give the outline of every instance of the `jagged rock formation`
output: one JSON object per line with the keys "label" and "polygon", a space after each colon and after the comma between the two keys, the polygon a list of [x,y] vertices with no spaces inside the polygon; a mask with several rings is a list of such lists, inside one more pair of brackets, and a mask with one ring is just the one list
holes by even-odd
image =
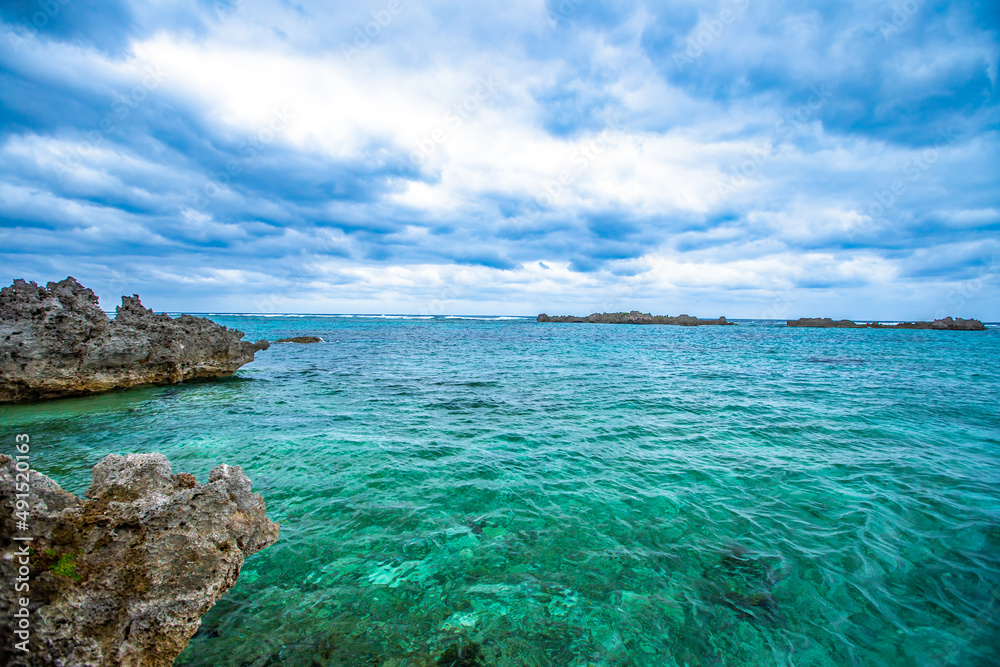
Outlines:
{"label": "jagged rock formation", "polygon": [[[8,508],[0,516],[0,572],[11,587],[26,563],[29,590],[0,596],[0,664],[16,666],[130,666],[155,667],[171,665],[200,625],[200,619],[236,581],[245,558],[277,541],[280,526],[267,519],[263,498],[251,492],[251,482],[239,467],[220,465],[210,472],[208,484],[198,484],[192,474],[171,474],[170,464],[162,454],[108,455],[93,468],[93,482],[82,500],[63,490],[52,480],[34,471],[27,473],[28,504],[25,528]],[[18,493],[25,493],[13,459],[0,454],[0,505],[12,509]],[[28,652],[19,651],[16,625],[21,608],[28,609]],[[13,541],[16,536],[32,536],[32,542]]]}
{"label": "jagged rock formation", "polygon": [[269,347],[267,340],[256,343],[242,342],[243,333],[217,324],[208,319],[184,315],[177,319],[145,309],[137,296],[123,297],[115,318],[111,321],[100,307],[95,293],[70,277],[57,283],[51,282],[44,288],[20,279],[0,291],[0,402],[47,399],[79,395],[144,384],[170,384],[192,379],[226,377],[253,359],[255,352]]}
{"label": "jagged rock formation", "polygon": [[723,326],[736,324],[727,321],[725,317],[721,317],[715,320],[700,319],[686,315],[674,316],[654,316],[636,311],[632,311],[628,313],[595,313],[586,317],[564,316],[555,316],[551,317],[545,314],[541,314],[536,318],[536,322],[579,323],[637,324],[660,325],[692,326],[711,325],[719,325]]}
{"label": "jagged rock formation", "polygon": [[843,320],[835,321],[830,318],[801,318],[797,320],[788,320],[785,326],[792,327],[837,328],[907,329],[947,330],[978,331],[985,330],[984,324],[978,320],[947,317],[943,319],[937,319],[932,322],[903,322],[891,325],[885,325],[878,322],[862,323],[860,324],[850,320]]}
{"label": "jagged rock formation", "polygon": [[284,338],[273,341],[276,343],[290,343],[307,344],[323,342],[321,338],[314,336],[298,336],[296,337]]}

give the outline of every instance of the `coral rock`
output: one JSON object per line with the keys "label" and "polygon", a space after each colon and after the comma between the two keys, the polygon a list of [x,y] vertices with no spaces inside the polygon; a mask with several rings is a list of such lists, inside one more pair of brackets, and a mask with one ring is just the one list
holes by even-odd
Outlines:
{"label": "coral rock", "polygon": [[[241,468],[221,465],[211,471],[208,483],[198,485],[191,474],[172,475],[169,461],[161,454],[108,455],[93,468],[93,480],[84,501],[62,490],[54,481],[32,470],[29,474],[28,533],[18,529],[11,511],[0,516],[0,568],[6,581],[14,582],[19,566],[16,550],[31,545],[29,591],[17,595],[27,596],[30,625],[29,652],[18,651],[11,640],[20,603],[11,595],[0,596],[0,631],[9,640],[0,644],[0,664],[27,666],[81,665],[154,667],[171,665],[200,625],[200,618],[235,584],[245,558],[277,541],[280,526],[267,519],[263,499],[250,491],[251,484]],[[0,503],[7,508],[15,503],[18,481],[14,459],[0,454]],[[12,541],[17,535],[31,535],[32,542]]]}
{"label": "coral rock", "polygon": [[144,308],[137,297],[124,297],[113,321],[100,308],[95,293],[71,278],[42,287],[20,280],[0,290],[0,403],[66,397],[146,384],[170,384],[193,379],[227,377],[253,359],[256,352],[270,346],[267,341],[252,343],[242,341],[243,333],[217,324],[208,319],[184,315],[176,319]]}

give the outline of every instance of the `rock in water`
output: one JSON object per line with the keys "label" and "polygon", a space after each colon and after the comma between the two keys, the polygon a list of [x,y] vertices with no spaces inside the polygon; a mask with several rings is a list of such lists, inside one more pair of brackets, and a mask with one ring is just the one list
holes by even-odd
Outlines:
{"label": "rock in water", "polygon": [[[108,455],[93,468],[93,481],[84,501],[61,489],[53,480],[34,471],[28,473],[27,531],[16,525],[12,510],[0,514],[0,572],[12,587],[22,562],[27,559],[29,591],[15,594],[28,600],[29,653],[17,650],[16,613],[22,606],[12,590],[0,596],[0,664],[23,666],[132,666],[155,667],[171,665],[200,625],[200,619],[237,580],[244,558],[276,542],[280,525],[267,519],[265,501],[251,490],[251,482],[239,467],[220,465],[210,472],[208,483],[199,485],[191,474],[172,475],[169,461],[161,454]],[[15,460],[0,454],[0,505],[14,507],[19,482]],[[32,542],[11,541],[13,536],[31,535]],[[30,546],[30,556],[14,555]]]}
{"label": "rock in water", "polygon": [[66,397],[146,384],[170,384],[192,379],[226,377],[253,359],[255,352],[269,347],[268,341],[244,342],[242,332],[224,327],[207,319],[184,315],[177,319],[145,309],[137,296],[123,297],[115,318],[111,321],[100,307],[95,293],[70,277],[57,283],[50,282],[45,288],[19,279],[0,291],[0,403]]}
{"label": "rock in water", "polygon": [[544,313],[537,316],[536,321],[546,323],[584,323],[617,324],[662,325],[687,326],[704,326],[708,325],[731,326],[736,324],[727,320],[724,316],[715,320],[701,319],[684,314],[677,316],[655,316],[637,311],[631,311],[627,313],[623,312],[615,313],[594,313],[586,317],[570,316],[550,316]]}
{"label": "rock in water", "polygon": [[797,320],[786,320],[786,327],[827,328],[857,328],[890,329],[948,330],[953,331],[983,331],[987,328],[981,321],[974,319],[953,318],[949,316],[942,319],[937,319],[932,322],[921,321],[915,322],[902,322],[894,324],[882,324],[878,322],[868,322],[860,324],[850,320],[841,320],[835,321],[830,318],[801,318]]}
{"label": "rock in water", "polygon": [[284,338],[276,340],[275,343],[287,343],[308,344],[324,342],[321,338],[314,336],[298,336],[296,337]]}

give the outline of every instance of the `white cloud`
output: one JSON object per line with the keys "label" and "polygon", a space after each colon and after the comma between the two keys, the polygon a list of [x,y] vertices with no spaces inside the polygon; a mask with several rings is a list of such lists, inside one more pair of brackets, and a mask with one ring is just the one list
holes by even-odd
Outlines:
{"label": "white cloud", "polygon": [[[559,306],[578,313],[610,304],[675,312],[697,302],[699,315],[755,315],[791,293],[800,307],[828,289],[879,299],[917,293],[929,280],[941,285],[986,246],[997,222],[995,140],[963,109],[943,117],[971,133],[937,149],[938,155],[877,219],[866,215],[875,196],[909,173],[928,147],[904,138],[922,119],[877,126],[948,78],[979,58],[995,80],[997,46],[979,34],[957,41],[954,20],[926,46],[914,37],[888,45],[871,37],[880,8],[787,10],[781,3],[753,3],[684,72],[664,67],[672,48],[711,26],[712,10],[684,27],[662,25],[671,6],[638,4],[601,23],[589,5],[552,26],[542,0],[518,0],[487,6],[408,2],[349,60],[342,50],[383,6],[259,3],[209,18],[202,29],[176,29],[164,4],[140,4],[132,51],[122,56],[33,36],[13,60],[0,48],[13,77],[47,96],[33,108],[11,96],[1,98],[34,129],[8,132],[0,149],[0,210],[9,222],[3,242],[30,251],[11,258],[11,272],[39,265],[121,270],[141,285],[182,285],[184,298],[199,298],[201,286],[251,304],[276,289],[288,310],[445,308],[445,312],[522,313]],[[236,158],[239,173],[212,183],[249,141],[262,149]],[[819,106],[803,105],[802,97],[831,81]],[[138,256],[161,264],[154,273],[138,264]]]}

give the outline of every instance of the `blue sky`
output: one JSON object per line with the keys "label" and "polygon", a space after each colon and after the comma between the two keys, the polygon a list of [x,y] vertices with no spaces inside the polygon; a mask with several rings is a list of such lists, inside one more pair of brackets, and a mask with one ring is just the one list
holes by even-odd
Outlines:
{"label": "blue sky", "polygon": [[634,308],[668,314],[779,318],[818,315],[924,319],[948,314],[1000,321],[1000,109],[997,89],[1000,7],[996,2],[724,0],[704,3],[631,0],[511,0],[502,3],[396,0],[344,3],[249,0],[15,0],[4,0],[0,16],[0,278],[46,281],[74,275],[112,308],[122,294],[138,293],[154,309],[211,312],[371,312],[495,314],[577,313]]}

